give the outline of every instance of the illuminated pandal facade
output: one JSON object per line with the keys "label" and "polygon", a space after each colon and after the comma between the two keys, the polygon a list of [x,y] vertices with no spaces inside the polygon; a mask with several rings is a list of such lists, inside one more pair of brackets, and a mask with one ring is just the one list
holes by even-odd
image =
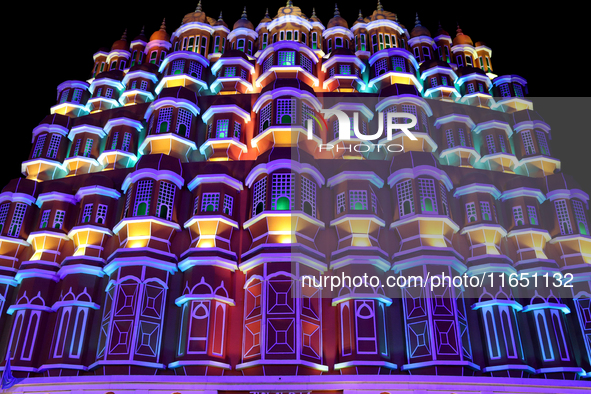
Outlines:
{"label": "illuminated pandal facade", "polygon": [[[109,49],[95,52],[91,79],[59,84],[56,104],[33,131],[30,157],[21,164],[24,177],[11,181],[0,193],[0,312],[2,370],[8,353],[13,376],[24,379],[10,390],[29,393],[238,393],[257,392],[438,393],[515,391],[575,393],[591,374],[591,253],[587,194],[562,172],[548,145],[551,131],[526,97],[528,83],[518,75],[493,75],[490,47],[472,40],[458,28],[454,39],[440,26],[435,37],[417,19],[411,32],[380,4],[367,18],[361,15],[350,27],[337,10],[326,26],[312,13],[310,19],[290,1],[272,19],[268,12],[255,29],[245,12],[231,30],[222,18],[207,17],[200,4],[170,36],[164,23],[148,40],[143,32],[129,43],[126,34]],[[355,270],[390,277],[462,275],[484,279],[480,287],[342,288],[329,296],[326,289],[300,286],[303,275],[339,275]],[[317,119],[326,100],[352,97],[376,98],[373,108],[354,100],[341,107],[365,135],[378,128],[378,112],[404,112],[417,116],[413,141],[402,132],[370,142],[354,137],[338,141],[336,116],[313,125],[313,138],[307,138],[307,121]],[[538,273],[539,286],[503,288],[489,277],[531,276]],[[543,274],[571,276],[568,287],[542,284]],[[403,144],[403,153],[373,147]]]}

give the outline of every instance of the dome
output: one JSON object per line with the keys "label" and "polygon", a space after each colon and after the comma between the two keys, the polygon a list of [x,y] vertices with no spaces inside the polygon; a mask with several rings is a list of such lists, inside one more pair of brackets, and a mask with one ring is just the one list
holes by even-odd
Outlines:
{"label": "dome", "polygon": [[485,72],[479,68],[474,67],[470,66],[462,66],[464,67],[459,67],[456,71],[457,76],[460,77],[471,74],[479,74],[483,76],[487,76]]}
{"label": "dome", "polygon": [[221,26],[228,27],[228,26],[223,20],[222,15],[222,11],[220,11],[220,14],[217,21],[215,22],[213,26]]}
{"label": "dome", "polygon": [[59,181],[56,181],[52,182],[44,182],[42,185],[42,189],[40,194],[54,192],[68,194],[73,194],[72,189],[72,187],[64,182]]}
{"label": "dome", "polygon": [[37,182],[32,180],[21,178],[17,178],[12,180],[2,189],[2,193],[6,192],[21,193],[27,194],[33,196],[35,195],[36,188],[37,186]]}
{"label": "dome", "polygon": [[197,94],[191,90],[182,86],[166,88],[163,88],[156,100],[169,97],[174,98],[184,99],[193,103],[197,105],[198,101],[197,98]]}
{"label": "dome", "polygon": [[358,18],[353,24],[353,26],[360,23],[366,23],[366,21],[363,16],[361,10],[359,10]]}
{"label": "dome", "polygon": [[451,69],[450,65],[446,62],[438,59],[431,59],[433,60],[428,60],[424,62],[420,65],[419,70],[421,73],[431,68],[436,67],[440,67],[444,68]]}
{"label": "dome", "polygon": [[224,51],[220,58],[222,59],[225,58],[242,58],[247,61],[249,61],[248,55],[244,52],[240,50],[236,49],[229,49]]}
{"label": "dome", "polygon": [[380,0],[378,0],[377,8],[369,18],[368,17],[369,21],[379,20],[384,19],[390,20],[398,22],[397,15],[394,13],[387,11],[386,12],[381,4]]}
{"label": "dome", "polygon": [[380,90],[379,95],[380,98],[395,96],[399,96],[404,94],[417,96],[422,97],[420,93],[414,85],[408,85],[396,83],[391,85],[386,88]]}
{"label": "dome", "polygon": [[486,46],[486,43],[483,41],[480,41],[476,42],[474,46],[477,47],[482,46]]}
{"label": "dome", "polygon": [[471,39],[468,35],[463,34],[462,30],[458,25],[456,30],[457,34],[455,38],[453,40],[453,45],[465,45],[463,44],[469,45],[473,45],[473,43]]}
{"label": "dome", "polygon": [[104,175],[100,175],[96,174],[98,175],[92,175],[86,179],[87,180],[83,183],[83,187],[101,186],[104,187],[112,189],[114,188],[113,181],[108,177]]}
{"label": "dome", "polygon": [[233,29],[244,28],[252,30],[254,30],[254,27],[252,23],[248,20],[246,11],[246,7],[245,6],[242,14],[241,19],[240,19],[234,23],[233,28]]}
{"label": "dome", "polygon": [[40,125],[44,124],[53,125],[53,124],[62,126],[68,128],[71,120],[71,118],[65,115],[57,114],[59,113],[53,113],[55,114],[48,115],[38,124]]}
{"label": "dome", "polygon": [[450,37],[449,33],[443,29],[440,23],[439,24],[437,31],[437,36],[439,36],[441,35]]}
{"label": "dome", "polygon": [[285,79],[279,78],[265,86],[261,91],[261,95],[269,91],[270,91],[286,87],[305,91],[312,94],[314,97],[316,94],[312,88],[305,83],[297,79]]}
{"label": "dome", "polygon": [[330,53],[329,58],[330,58],[341,55],[348,56],[355,56],[355,54],[352,49],[343,47],[342,48],[338,48],[334,50]]}
{"label": "dome", "polygon": [[437,168],[441,168],[440,167],[439,163],[431,152],[425,152],[409,151],[398,155],[394,155],[390,164],[390,173],[393,173],[401,169],[412,168],[422,166],[428,166]]}
{"label": "dome", "polygon": [[272,20],[269,15],[268,10],[268,8],[267,7],[265,15],[263,19],[261,19],[260,24],[271,22]]}
{"label": "dome", "polygon": [[150,41],[158,41],[156,40],[163,41],[167,41],[171,40],[169,35],[166,31],[165,19],[163,19],[163,21],[159,30],[153,33],[150,38]]}
{"label": "dome", "polygon": [[198,22],[205,23],[209,24],[206,14],[202,11],[201,0],[200,0],[196,8],[195,12],[192,12],[185,15],[182,21],[182,25],[187,24],[193,22]]}
{"label": "dome", "polygon": [[293,1],[289,0],[286,5],[285,7],[281,7],[278,11],[278,12],[274,19],[278,18],[282,16],[289,15],[297,16],[305,18],[307,17],[304,15],[299,7],[293,6]]}
{"label": "dome", "polygon": [[334,17],[330,19],[327,25],[328,30],[329,29],[333,27],[343,27],[348,29],[348,24],[345,19],[340,16],[340,13],[336,4],[335,5]]}
{"label": "dome", "polygon": [[159,171],[166,170],[171,171],[179,175],[182,175],[182,168],[181,164],[180,159],[164,154],[151,154],[147,155],[143,155],[139,160],[136,165],[135,170],[146,169],[153,169]]}
{"label": "dome", "polygon": [[142,41],[146,42],[147,40],[147,38],[144,31],[145,27],[146,26],[143,26],[139,35],[135,37],[133,41]]}
{"label": "dome", "polygon": [[127,30],[126,28],[121,38],[113,43],[111,50],[128,50],[129,46],[127,40]]}
{"label": "dome", "polygon": [[316,16],[315,9],[314,7],[313,10],[312,15],[309,20],[312,22],[315,22],[322,23],[320,19]]}
{"label": "dome", "polygon": [[75,121],[74,126],[78,126],[85,125],[94,126],[102,128],[103,126],[99,118],[92,117],[90,116],[82,116],[84,117],[75,118]]}
{"label": "dome", "polygon": [[417,37],[420,36],[426,36],[431,37],[430,31],[426,28],[422,26],[418,16],[418,13],[416,13],[415,26],[412,30],[410,34],[411,38]]}
{"label": "dome", "polygon": [[129,72],[140,70],[146,71],[150,73],[157,74],[158,72],[158,66],[154,64],[150,63],[143,63],[141,64],[137,64],[134,66],[130,68]]}

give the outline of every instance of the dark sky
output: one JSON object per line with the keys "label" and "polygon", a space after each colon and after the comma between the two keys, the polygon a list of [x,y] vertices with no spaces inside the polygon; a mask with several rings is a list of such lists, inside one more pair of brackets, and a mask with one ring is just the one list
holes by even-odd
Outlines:
{"label": "dark sky", "polygon": [[[410,31],[414,25],[415,12],[419,12],[421,23],[435,33],[439,22],[454,38],[457,21],[473,41],[484,41],[493,51],[492,61],[495,74],[516,74],[528,79],[530,96],[555,98],[542,101],[537,109],[552,128],[552,147],[554,155],[561,159],[564,172],[573,175],[587,193],[591,194],[589,147],[591,128],[583,121],[591,106],[588,90],[590,85],[584,75],[583,56],[587,55],[585,40],[588,34],[582,10],[562,7],[546,8],[539,3],[515,2],[397,2],[385,0],[382,4],[386,10],[397,13],[400,20]],[[55,103],[57,85],[66,80],[87,80],[93,67],[92,55],[101,47],[110,47],[126,27],[131,41],[145,24],[147,37],[159,27],[163,17],[167,19],[168,32],[172,33],[180,24],[183,15],[194,10],[196,5],[189,2],[86,2],[63,0],[59,2],[32,3],[23,1],[11,3],[14,9],[4,15],[5,43],[12,42],[4,51],[4,119],[12,119],[4,124],[5,154],[0,156],[2,170],[0,182],[1,188],[11,179],[19,176],[21,162],[27,159],[31,146],[31,132]],[[216,19],[221,9],[230,28],[240,16],[245,3],[204,0],[203,11]],[[334,11],[334,4],[295,0],[294,4],[310,17],[314,5],[318,16],[326,26]],[[351,2],[338,4],[341,14],[350,24],[357,18],[360,6],[364,16],[371,14],[378,3],[363,1],[352,7]],[[268,6],[272,18],[284,1],[248,3],[248,16],[256,27]],[[558,98],[579,97],[573,100]]]}

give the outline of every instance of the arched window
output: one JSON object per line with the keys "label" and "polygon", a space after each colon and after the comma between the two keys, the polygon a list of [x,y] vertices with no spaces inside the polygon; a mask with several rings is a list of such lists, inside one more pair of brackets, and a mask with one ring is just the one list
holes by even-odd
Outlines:
{"label": "arched window", "polygon": [[147,204],[145,202],[141,202],[138,206],[137,211],[137,215],[140,216],[145,215],[146,213],[147,208]]}
{"label": "arched window", "polygon": [[286,197],[280,197],[277,201],[276,206],[276,210],[289,210],[290,208],[290,202],[288,198]]}
{"label": "arched window", "polygon": [[167,219],[168,213],[168,207],[166,205],[162,205],[160,208],[159,218]]}
{"label": "arched window", "polygon": [[312,215],[312,205],[307,201],[305,201],[304,204],[304,212],[309,215]]}

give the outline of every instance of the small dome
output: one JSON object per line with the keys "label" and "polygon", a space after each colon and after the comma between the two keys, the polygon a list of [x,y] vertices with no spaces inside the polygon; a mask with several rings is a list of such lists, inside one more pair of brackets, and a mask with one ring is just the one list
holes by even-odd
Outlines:
{"label": "small dome", "polygon": [[48,193],[55,192],[67,194],[73,194],[72,188],[71,185],[65,183],[60,181],[54,181],[52,182],[43,182],[41,186],[42,186],[41,192],[40,194],[44,193]]}
{"label": "small dome", "polygon": [[380,0],[378,0],[377,8],[373,13],[368,19],[371,21],[385,19],[394,21],[398,22],[397,14],[387,11],[386,12],[381,4]]}
{"label": "small dome", "polygon": [[289,15],[297,16],[305,18],[307,17],[304,15],[299,7],[293,6],[293,2],[290,0],[288,0],[285,7],[281,7],[278,11],[278,13],[275,17],[274,19],[278,18],[282,16]]}
{"label": "small dome", "polygon": [[150,41],[167,41],[171,40],[169,35],[166,31],[165,19],[163,19],[163,21],[159,30],[153,33],[150,38]]}
{"label": "small dome", "polygon": [[470,66],[462,66],[464,67],[459,67],[456,71],[457,76],[460,77],[471,74],[479,74],[483,76],[487,76],[485,72],[479,68],[474,67]]}
{"label": "small dome", "polygon": [[146,37],[144,29],[145,29],[145,25],[144,27],[143,25],[141,31],[139,35],[135,37],[133,41],[142,41],[146,42],[147,41],[147,37]]}
{"label": "small dome", "polygon": [[201,0],[200,0],[196,8],[195,12],[192,12],[185,15],[182,21],[182,25],[193,22],[209,23],[206,14],[202,11]]}
{"label": "small dome", "polygon": [[96,186],[101,186],[112,189],[114,188],[113,181],[108,177],[104,175],[100,175],[96,174],[98,175],[93,175],[87,178],[85,182],[83,183],[83,187]]}
{"label": "small dome", "polygon": [[407,152],[394,156],[390,164],[390,173],[393,173],[401,169],[412,168],[423,166],[428,166],[437,168],[441,168],[439,164],[432,153],[428,152],[407,151]]}
{"label": "small dome", "polygon": [[417,37],[420,36],[426,36],[431,37],[430,31],[426,28],[422,26],[418,16],[418,13],[416,13],[415,26],[412,30],[410,34],[411,38]]}
{"label": "small dome", "polygon": [[335,5],[334,17],[330,19],[327,25],[327,28],[338,27],[343,27],[348,29],[348,24],[346,20],[340,16],[340,13],[336,4]]}
{"label": "small dome", "polygon": [[439,67],[450,69],[451,69],[450,65],[446,62],[438,59],[431,59],[433,60],[428,60],[424,62],[420,65],[419,70],[422,73],[430,68]]}
{"label": "small dome", "polygon": [[129,72],[140,70],[146,71],[153,74],[157,74],[158,72],[158,66],[154,64],[150,63],[144,63],[142,64],[137,64],[134,66],[130,68]]}
{"label": "small dome", "polygon": [[418,97],[422,97],[420,93],[414,85],[408,85],[396,83],[391,85],[384,89],[380,90],[379,97],[382,98],[394,96],[399,96],[404,94],[417,96]]}
{"label": "small dome", "polygon": [[293,88],[298,90],[302,90],[312,94],[313,96],[317,96],[316,95],[315,91],[309,86],[305,83],[297,79],[286,79],[280,78],[265,86],[261,91],[261,95],[267,92],[286,87]]}
{"label": "small dome", "polygon": [[313,22],[317,22],[322,23],[320,19],[316,16],[315,9],[314,7],[313,10],[312,15],[309,20]]}
{"label": "small dome", "polygon": [[461,45],[465,44],[469,45],[473,45],[473,43],[471,39],[468,35],[463,34],[462,29],[461,29],[458,24],[456,32],[456,36],[453,40],[453,45]]}
{"label": "small dome", "polygon": [[227,49],[229,50],[225,50],[223,54],[221,55],[220,59],[225,58],[242,58],[247,61],[249,61],[248,55],[244,52],[240,50],[236,49]]}
{"label": "small dome", "polygon": [[361,8],[359,11],[358,18],[353,24],[353,26],[360,23],[366,23],[366,21],[363,16],[361,10]]}
{"label": "small dome", "polygon": [[182,86],[174,87],[166,88],[162,89],[156,100],[168,97],[176,98],[185,99],[197,105],[198,102],[197,98],[197,94],[191,90]]}
{"label": "small dome", "polygon": [[129,46],[127,40],[127,30],[126,28],[121,38],[113,43],[111,50],[128,50]]}
{"label": "small dome", "polygon": [[37,183],[36,181],[26,179],[22,178],[17,178],[11,180],[2,190],[2,192],[6,192],[21,193],[27,194],[34,197],[36,191]]}
{"label": "small dome", "polygon": [[449,33],[443,29],[440,23],[439,24],[437,32],[437,36],[439,36],[441,35],[450,37]]}
{"label": "small dome", "polygon": [[482,46],[486,46],[486,43],[483,41],[480,41],[476,42],[474,46],[477,47]]}
{"label": "small dome", "polygon": [[68,128],[70,124],[71,118],[65,115],[57,114],[59,113],[53,113],[55,114],[47,115],[39,124],[39,125],[46,124],[51,125],[53,124],[62,126]]}
{"label": "small dome", "polygon": [[242,14],[241,19],[240,19],[234,23],[233,28],[234,29],[241,28],[245,28],[249,29],[254,30],[254,27],[252,23],[248,20],[246,11],[246,7],[245,6]]}
{"label": "small dome", "polygon": [[222,15],[222,11],[220,11],[220,14],[217,20],[214,24],[213,26],[221,26],[228,27],[228,26],[223,20]]}
{"label": "small dome", "polygon": [[164,154],[151,154],[147,155],[143,155],[139,160],[136,165],[135,169],[138,170],[146,168],[149,169],[153,169],[159,171],[166,170],[171,171],[177,174],[182,176],[182,168],[181,164],[180,159]]}
{"label": "small dome", "polygon": [[85,125],[94,126],[102,128],[103,126],[99,118],[97,118],[90,116],[85,116],[81,117],[75,118],[75,121],[74,126],[80,126]]}
{"label": "small dome", "polygon": [[334,50],[330,53],[329,58],[330,58],[341,55],[342,56],[355,56],[355,54],[352,49],[343,47],[342,48],[338,48]]}
{"label": "small dome", "polygon": [[269,15],[268,9],[267,7],[265,15],[263,19],[261,19],[260,24],[271,22],[272,20]]}

